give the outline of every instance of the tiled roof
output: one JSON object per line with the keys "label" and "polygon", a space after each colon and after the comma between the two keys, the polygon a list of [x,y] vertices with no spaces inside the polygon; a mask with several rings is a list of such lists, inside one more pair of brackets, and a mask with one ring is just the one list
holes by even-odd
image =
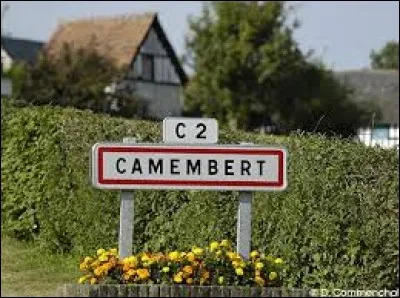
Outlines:
{"label": "tiled roof", "polygon": [[92,45],[98,53],[114,61],[117,67],[125,67],[131,62],[156,17],[156,13],[149,13],[141,15],[128,15],[113,17],[98,17],[91,19],[78,20],[61,24],[51,38],[46,46],[46,53],[52,56],[59,53],[64,43],[68,43],[75,48],[85,48]]}
{"label": "tiled roof", "polygon": [[10,37],[1,37],[1,46],[13,60],[24,62],[31,64],[34,63],[39,52],[42,48],[45,43],[37,41],[16,38]]}

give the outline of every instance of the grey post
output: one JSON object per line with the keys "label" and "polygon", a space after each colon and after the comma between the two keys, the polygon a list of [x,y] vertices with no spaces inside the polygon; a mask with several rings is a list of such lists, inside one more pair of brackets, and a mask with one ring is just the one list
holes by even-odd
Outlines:
{"label": "grey post", "polygon": [[[251,244],[251,222],[252,200],[252,191],[239,191],[239,202],[237,218],[237,247],[236,252],[240,255],[245,259],[248,260],[250,256]],[[240,143],[240,145],[253,145],[253,143]]]}
{"label": "grey post", "polygon": [[[124,258],[132,255],[133,234],[134,230],[133,226],[134,214],[134,192],[130,191],[122,190],[121,193],[120,216],[119,241],[119,254],[120,258]],[[124,138],[123,141],[125,143],[136,143],[136,140],[132,138]]]}

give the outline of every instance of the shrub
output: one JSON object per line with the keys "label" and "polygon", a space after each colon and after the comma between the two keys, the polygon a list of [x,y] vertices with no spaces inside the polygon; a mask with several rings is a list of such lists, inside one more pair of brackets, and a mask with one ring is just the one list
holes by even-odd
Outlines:
{"label": "shrub", "polygon": [[118,253],[116,249],[105,250],[100,248],[94,256],[85,257],[80,264],[80,269],[84,274],[77,282],[95,284],[102,283],[125,284],[173,284],[200,285],[218,285],[263,286],[277,287],[282,285],[281,274],[284,268],[282,259],[269,255],[261,254],[257,251],[252,251],[250,260],[246,261],[239,255],[233,251],[229,241],[224,240],[220,242],[214,241],[207,248],[192,247],[191,251],[184,252],[174,251],[163,253],[155,253],[145,252],[122,259],[118,258]]}
{"label": "shrub", "polygon": [[[288,274],[282,277],[286,286],[323,288],[394,288],[398,283],[399,219],[399,185],[398,181],[399,159],[397,151],[366,147],[355,142],[310,135],[296,134],[286,137],[279,137],[220,130],[220,144],[232,144],[242,142],[283,145],[288,148],[288,189],[282,192],[255,192],[253,200],[252,245],[263,251],[281,255],[289,265]],[[97,115],[88,111],[43,107],[8,108],[2,114],[2,230],[23,239],[31,239],[53,251],[68,251],[85,254],[99,247],[116,246],[118,241],[119,217],[119,192],[94,189],[89,183],[89,152],[95,142],[121,142],[124,136],[136,137],[138,142],[155,143],[161,142],[161,123],[136,121]],[[192,191],[135,191],[134,232],[134,252],[149,251],[183,250],[195,245],[203,246],[213,239],[235,240],[238,192]]]}

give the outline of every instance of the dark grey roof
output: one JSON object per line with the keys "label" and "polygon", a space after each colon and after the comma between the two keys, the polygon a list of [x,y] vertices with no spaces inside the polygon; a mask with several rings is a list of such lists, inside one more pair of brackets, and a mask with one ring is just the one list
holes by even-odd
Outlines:
{"label": "dark grey roof", "polygon": [[2,47],[12,59],[18,61],[22,61],[30,64],[34,63],[38,54],[40,50],[43,46],[44,42],[30,40],[13,38],[11,37],[1,37],[1,45]]}
{"label": "dark grey roof", "polygon": [[348,71],[344,71],[336,72],[335,74],[340,81],[350,87],[354,90],[353,100],[359,101],[368,100],[373,100],[379,104],[382,114],[382,122],[399,125],[399,70],[350,70]]}

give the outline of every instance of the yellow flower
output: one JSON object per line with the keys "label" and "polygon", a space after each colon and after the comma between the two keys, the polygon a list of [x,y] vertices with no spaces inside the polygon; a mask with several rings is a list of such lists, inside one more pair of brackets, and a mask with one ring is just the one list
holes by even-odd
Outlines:
{"label": "yellow flower", "polygon": [[101,248],[97,250],[97,255],[99,256],[105,253],[106,251],[102,248]]}
{"label": "yellow flower", "polygon": [[272,280],[276,279],[278,275],[277,274],[276,272],[271,272],[269,275],[269,279]]}
{"label": "yellow flower", "polygon": [[87,279],[87,276],[82,276],[84,277],[80,277],[78,281],[79,284],[83,284]]}
{"label": "yellow flower", "polygon": [[253,280],[259,285],[262,286],[264,286],[265,282],[264,279],[259,276],[255,276],[257,277]]}
{"label": "yellow flower", "polygon": [[169,259],[173,261],[175,261],[179,259],[180,255],[180,253],[176,251],[172,252],[171,251],[168,255]]}
{"label": "yellow flower", "polygon": [[255,274],[256,276],[260,276],[261,275],[261,271],[259,270],[255,270]]}
{"label": "yellow flower", "polygon": [[187,255],[186,254],[185,252],[181,252],[180,257],[183,258]]}
{"label": "yellow flower", "polygon": [[99,267],[98,267],[94,270],[94,274],[97,276],[101,276],[103,273],[103,267],[101,266]]}
{"label": "yellow flower", "polygon": [[210,246],[210,250],[213,251],[217,250],[219,247],[219,243],[216,241],[215,241],[211,243]]}
{"label": "yellow flower", "polygon": [[202,255],[204,250],[201,248],[197,247],[193,247],[192,250],[192,251],[196,256],[198,255]]}
{"label": "yellow flower", "polygon": [[93,258],[89,257],[85,257],[85,258],[83,262],[87,264],[93,261]]}
{"label": "yellow flower", "polygon": [[148,270],[149,269],[138,269],[136,273],[137,273],[138,277],[143,280],[148,278],[149,276],[150,278],[150,274]]}
{"label": "yellow flower", "polygon": [[183,272],[189,275],[193,274],[193,270],[191,266],[186,266],[183,268]]}
{"label": "yellow flower", "polygon": [[257,251],[252,251],[250,254],[251,258],[255,258],[259,257],[259,252]]}
{"label": "yellow flower", "polygon": [[229,248],[230,246],[230,242],[228,240],[224,239],[225,240],[222,240],[220,244],[222,247]]}
{"label": "yellow flower", "polygon": [[235,258],[235,255],[237,255],[233,252],[227,252],[227,256],[231,259]]}
{"label": "yellow flower", "polygon": [[275,264],[282,264],[283,262],[284,261],[280,258],[276,258],[278,259],[275,259],[274,263],[275,261]]}
{"label": "yellow flower", "polygon": [[152,259],[146,254],[145,254],[141,257],[141,261],[144,262],[148,262]]}
{"label": "yellow flower", "polygon": [[221,250],[217,250],[215,254],[218,258],[222,253],[222,251]]}
{"label": "yellow flower", "polygon": [[138,261],[137,257],[133,256],[127,258],[124,258],[122,261],[122,262],[124,265],[135,266],[137,265]]}
{"label": "yellow flower", "polygon": [[126,275],[130,277],[131,276],[133,276],[137,273],[136,270],[132,269],[129,269],[126,274]]}
{"label": "yellow flower", "polygon": [[193,252],[189,252],[186,256],[186,257],[188,261],[193,262],[195,261],[195,256]]}
{"label": "yellow flower", "polygon": [[94,285],[92,284],[95,284],[97,281],[97,279],[93,277],[92,279],[91,277],[90,284]]}
{"label": "yellow flower", "polygon": [[218,281],[219,284],[223,284],[224,280],[224,277],[223,276],[219,276]]}
{"label": "yellow flower", "polygon": [[87,263],[83,262],[82,262],[79,267],[81,269],[79,270],[83,270],[87,269]]}
{"label": "yellow flower", "polygon": [[118,254],[118,250],[116,248],[112,248],[111,250],[110,248],[110,254],[114,256],[117,256]]}
{"label": "yellow flower", "polygon": [[182,275],[183,274],[179,274],[179,273],[175,275],[173,279],[174,281],[174,282],[178,283],[182,283],[183,280]]}
{"label": "yellow flower", "polygon": [[241,268],[237,268],[235,271],[235,273],[239,276],[243,276],[244,272],[243,274],[243,269]]}
{"label": "yellow flower", "polygon": [[103,254],[99,257],[99,261],[103,262],[108,260],[108,256],[106,254]]}
{"label": "yellow flower", "polygon": [[210,273],[208,271],[204,271],[206,272],[203,272],[202,277],[204,279],[208,279],[210,277]]}
{"label": "yellow flower", "polygon": [[188,278],[186,281],[187,284],[190,285],[193,283],[193,279],[192,278]]}
{"label": "yellow flower", "polygon": [[232,265],[236,268],[241,268],[245,267],[245,263],[242,261],[236,261],[236,260],[232,262]]}
{"label": "yellow flower", "polygon": [[264,264],[260,262],[257,262],[255,266],[256,269],[261,270],[264,266]]}
{"label": "yellow flower", "polygon": [[167,273],[171,270],[170,269],[169,267],[163,267],[162,270],[162,272]]}

